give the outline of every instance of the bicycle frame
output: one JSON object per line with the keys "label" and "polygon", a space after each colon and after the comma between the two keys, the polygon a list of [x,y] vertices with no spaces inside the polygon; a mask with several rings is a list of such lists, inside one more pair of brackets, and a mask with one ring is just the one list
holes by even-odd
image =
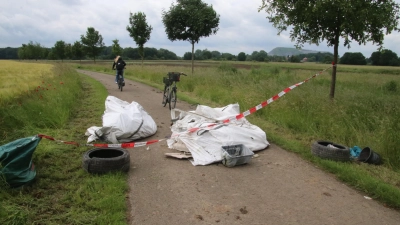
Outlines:
{"label": "bicycle frame", "polygon": [[183,73],[172,72],[168,73],[169,77],[162,78],[164,79],[163,81],[165,85],[164,88],[163,101],[162,103],[164,107],[165,107],[167,103],[169,104],[169,108],[170,110],[175,108],[177,100],[177,89],[176,82],[179,81],[179,77],[180,75],[184,75],[187,76],[187,75]]}

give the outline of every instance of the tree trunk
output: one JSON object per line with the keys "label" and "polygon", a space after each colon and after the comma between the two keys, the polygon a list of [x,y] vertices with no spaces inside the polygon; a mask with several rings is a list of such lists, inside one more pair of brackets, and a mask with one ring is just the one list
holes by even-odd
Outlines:
{"label": "tree trunk", "polygon": [[334,56],[333,63],[332,74],[330,90],[330,99],[333,99],[335,94],[336,78],[337,65],[338,53],[338,44],[337,42],[334,46]]}
{"label": "tree trunk", "polygon": [[194,42],[192,42],[192,76],[194,72]]}
{"label": "tree trunk", "polygon": [[335,37],[334,52],[334,58],[332,64],[333,64],[332,73],[331,83],[330,92],[330,99],[333,100],[335,94],[336,78],[337,67],[338,55],[339,37],[339,33],[337,32]]}
{"label": "tree trunk", "polygon": [[141,57],[142,61],[141,66],[143,68],[144,52],[144,47],[143,46],[139,46],[139,53]]}

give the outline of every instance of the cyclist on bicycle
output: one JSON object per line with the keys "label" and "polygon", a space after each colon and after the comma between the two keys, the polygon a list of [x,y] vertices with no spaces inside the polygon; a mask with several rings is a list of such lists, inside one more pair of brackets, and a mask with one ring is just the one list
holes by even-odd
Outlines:
{"label": "cyclist on bicycle", "polygon": [[118,80],[118,74],[120,73],[122,76],[122,80],[124,83],[123,71],[126,65],[125,61],[121,58],[123,57],[117,56],[114,61],[112,68],[114,70],[115,67],[117,71],[115,80],[116,84]]}

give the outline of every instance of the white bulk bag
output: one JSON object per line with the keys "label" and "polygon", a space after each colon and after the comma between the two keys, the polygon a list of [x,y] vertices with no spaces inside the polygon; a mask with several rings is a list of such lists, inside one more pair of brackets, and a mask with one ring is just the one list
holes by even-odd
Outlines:
{"label": "white bulk bag", "polygon": [[105,103],[105,110],[102,118],[104,126],[100,127],[93,126],[87,129],[85,135],[89,136],[88,143],[98,139],[116,144],[123,142],[131,142],[131,141],[143,138],[148,137],[156,133],[157,129],[157,125],[153,119],[144,109],[139,103],[135,102],[128,103],[113,96],[107,96]]}

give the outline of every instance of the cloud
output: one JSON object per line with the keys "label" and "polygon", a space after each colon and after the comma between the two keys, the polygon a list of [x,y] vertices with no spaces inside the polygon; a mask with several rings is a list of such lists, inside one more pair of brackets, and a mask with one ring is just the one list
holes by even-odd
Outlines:
{"label": "cloud", "polygon": [[[36,42],[46,47],[53,47],[57,41],[62,40],[68,43],[73,43],[80,40],[81,35],[85,35],[88,27],[94,27],[103,37],[106,46],[110,46],[113,40],[118,39],[120,44],[123,48],[130,47],[138,47],[126,30],[129,20],[129,13],[142,12],[146,14],[147,21],[153,28],[150,39],[144,47],[162,48],[170,50],[180,56],[191,51],[191,44],[187,41],[173,41],[168,40],[162,20],[162,10],[168,11],[174,0],[136,0],[94,1],[72,0],[14,0],[12,1],[4,1],[0,10],[0,47],[18,47],[30,41]],[[295,47],[289,36],[289,32],[284,32],[278,36],[277,31],[269,22],[264,11],[257,12],[262,0],[217,0],[202,0],[212,6],[220,16],[220,24],[217,34],[201,38],[195,49],[206,49],[223,53],[230,53],[236,55],[241,52],[248,54],[262,50],[268,52],[277,47]],[[339,56],[347,52],[362,52],[367,58],[378,48],[370,43],[361,46],[353,42],[350,50],[341,45],[339,49]],[[400,36],[397,32],[385,37],[384,46],[399,54]],[[305,45],[303,49],[326,51],[333,52],[333,48],[327,46],[324,42],[319,45]]]}

